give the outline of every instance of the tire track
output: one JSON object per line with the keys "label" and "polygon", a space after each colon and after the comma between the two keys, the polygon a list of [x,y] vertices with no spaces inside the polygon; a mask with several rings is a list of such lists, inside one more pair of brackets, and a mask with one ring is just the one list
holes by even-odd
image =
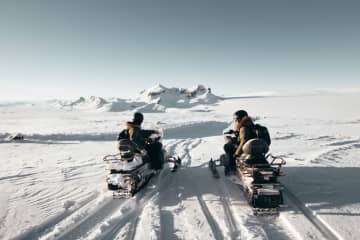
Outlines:
{"label": "tire track", "polygon": [[332,240],[336,240],[343,239],[339,234],[325,223],[307,207],[287,188],[285,187],[284,189],[284,193],[288,199],[292,202],[314,226],[324,237],[325,239]]}
{"label": "tire track", "polygon": [[220,228],[210,212],[205,202],[201,196],[197,194],[197,198],[201,207],[202,210],[210,226],[210,228],[216,240],[224,239],[224,237]]}
{"label": "tire track", "polygon": [[129,199],[114,199],[111,197],[99,208],[94,211],[78,222],[73,225],[59,236],[58,236],[54,239],[59,240],[78,239],[85,235],[88,231],[92,229],[95,225],[103,220],[108,216],[112,214],[118,210],[126,201],[131,200]]}
{"label": "tire track", "polygon": [[225,194],[223,190],[223,189],[227,189],[222,179],[221,180],[221,187],[218,187],[220,195],[221,195],[220,198],[225,214],[226,220],[228,224],[230,233],[231,239],[235,239],[239,238],[240,235],[241,237],[241,231],[237,228],[236,221],[234,217],[231,209],[230,206],[231,205],[228,199],[230,195],[227,190]]}
{"label": "tire track", "polygon": [[[138,218],[140,213],[140,211],[134,210],[136,211],[131,211],[121,217],[121,218],[118,222],[108,229],[103,234],[99,239],[107,240],[111,240],[116,239],[116,237],[124,226],[130,221],[134,218]],[[132,231],[133,226],[130,226],[129,232],[126,238],[127,239],[132,239],[136,236],[135,235],[136,232],[130,232],[135,230],[133,229]],[[133,225],[133,221],[131,224]]]}
{"label": "tire track", "polygon": [[[147,201],[148,202],[157,192],[155,188],[154,190],[149,193],[145,196],[144,192],[137,193],[136,198],[136,204],[135,202],[136,208],[132,209],[120,216],[118,221],[107,229],[102,235],[100,238],[106,240],[110,240],[115,239],[118,234],[123,227],[130,221],[133,221],[139,217]],[[135,236],[136,232],[136,229],[133,229],[134,233],[131,235]],[[133,226],[130,227],[133,228]],[[128,237],[130,236],[129,234]]]}
{"label": "tire track", "polygon": [[136,230],[138,225],[139,219],[139,215],[132,221],[131,226],[128,232],[128,234],[126,238],[128,240],[134,240],[136,235]]}
{"label": "tire track", "polygon": [[230,203],[229,203],[227,198],[222,197],[220,198],[225,212],[226,221],[228,222],[229,226],[230,233],[231,237],[231,239],[236,239],[239,235],[240,237],[241,233],[237,227],[236,224],[236,222],[233,215],[231,210],[229,206]]}
{"label": "tire track", "polygon": [[[202,196],[202,195],[199,194],[200,190],[199,181],[197,180],[192,181],[195,183],[196,191],[196,196],[199,203],[202,211],[209,225],[213,235],[216,240],[224,239],[224,235],[216,220],[215,220],[208,207],[205,201]],[[213,178],[207,175],[206,174],[207,181],[210,181],[209,180],[214,182]],[[201,142],[200,140],[196,146],[198,146]],[[203,180],[205,176],[201,176],[201,177]],[[207,184],[208,183],[203,182],[202,184]]]}
{"label": "tire track", "polygon": [[101,239],[112,240],[116,238],[122,228],[130,221],[132,221],[129,231],[126,238],[129,239],[134,239],[136,235],[136,230],[140,216],[147,202],[161,190],[165,186],[163,185],[169,183],[166,181],[171,173],[167,170],[162,170],[166,172],[161,172],[157,180],[157,187],[149,192],[143,191],[137,193],[136,198],[136,208],[131,210],[120,217],[119,221],[108,229],[101,237]]}
{"label": "tire track", "polygon": [[[159,208],[160,212],[159,216],[160,220],[160,234],[159,232],[160,239],[168,239],[168,235],[167,237],[168,231],[170,229],[164,229],[165,226],[164,217],[165,219],[164,214],[165,214],[163,210],[161,209],[162,207],[162,203],[164,200],[164,194],[163,196],[164,191],[160,192],[158,193],[160,193],[159,202]],[[167,186],[171,186],[174,181],[174,178],[178,176],[176,175],[172,177],[171,177],[170,181],[169,181]]]}
{"label": "tire track", "polygon": [[98,195],[99,194],[94,194],[77,204],[77,207],[70,210],[68,209],[66,210],[62,213],[61,214],[54,217],[42,224],[32,229],[21,235],[16,237],[16,239],[20,240],[33,239],[37,239],[52,231],[56,226],[58,224],[62,221],[64,220],[74,213],[81,209],[88,204],[94,200],[95,200]]}

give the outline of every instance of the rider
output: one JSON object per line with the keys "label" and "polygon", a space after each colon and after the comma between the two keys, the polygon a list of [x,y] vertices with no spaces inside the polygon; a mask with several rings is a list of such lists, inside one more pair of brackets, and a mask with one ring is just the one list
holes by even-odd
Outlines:
{"label": "rider", "polygon": [[139,112],[135,112],[133,116],[133,120],[131,121],[126,122],[128,132],[130,140],[137,144],[140,149],[145,149],[146,146],[145,139],[142,134],[141,129],[141,125],[144,119],[143,114]]}
{"label": "rider", "polygon": [[226,153],[228,159],[228,163],[225,167],[225,174],[228,175],[232,172],[236,172],[236,158],[242,154],[242,147],[247,141],[251,139],[256,138],[256,134],[254,131],[254,124],[248,114],[245,110],[239,110],[234,113],[234,125],[235,131],[231,131],[236,134],[236,139],[229,138],[229,141],[224,145],[224,149]]}
{"label": "rider", "polygon": [[149,130],[142,130],[141,125],[144,119],[143,114],[139,112],[135,112],[132,121],[125,122],[127,129],[121,132],[116,140],[126,139],[130,140],[136,144],[140,152],[142,152],[146,161],[149,158],[151,164],[151,168],[156,169],[161,169],[164,161],[164,155],[161,142],[157,141],[149,141],[149,136],[153,133],[157,133],[157,131]]}
{"label": "rider", "polygon": [[139,112],[135,112],[133,116],[133,117],[132,121],[127,121],[126,124],[126,129],[119,133],[118,138],[117,136],[117,141],[119,141],[122,139],[128,139],[132,141],[137,144],[140,149],[145,149],[145,140],[141,132],[141,125],[143,121],[143,116],[144,115]]}

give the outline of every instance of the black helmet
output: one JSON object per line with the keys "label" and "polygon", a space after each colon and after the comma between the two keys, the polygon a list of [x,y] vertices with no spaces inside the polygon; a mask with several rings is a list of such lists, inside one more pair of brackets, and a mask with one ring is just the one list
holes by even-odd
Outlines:
{"label": "black helmet", "polygon": [[234,115],[234,119],[238,119],[239,120],[246,116],[248,116],[248,113],[244,110],[239,110],[235,112]]}
{"label": "black helmet", "polygon": [[137,125],[141,125],[143,121],[144,117],[142,113],[138,112],[135,112],[133,116],[133,118],[132,122]]}

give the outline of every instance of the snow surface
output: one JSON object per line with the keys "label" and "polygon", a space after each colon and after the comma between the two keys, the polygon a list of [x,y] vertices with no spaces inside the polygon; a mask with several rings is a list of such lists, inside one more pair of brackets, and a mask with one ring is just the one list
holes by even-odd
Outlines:
{"label": "snow surface", "polygon": [[[281,96],[273,95],[220,98],[214,95],[204,86],[188,90],[164,87],[159,85],[141,93],[135,100],[105,99],[97,97],[83,98],[73,101],[63,101],[0,103],[0,160],[2,164],[0,172],[0,239],[332,239],[359,239],[360,230],[357,226],[360,220],[360,110],[355,106],[360,100],[359,92],[319,92],[310,94]],[[245,108],[256,121],[268,127],[273,139],[271,150],[274,155],[283,155],[288,162],[284,170],[287,175],[281,179],[285,187],[285,207],[277,218],[254,216],[236,180],[221,173],[221,179],[213,179],[207,167],[207,160],[220,156],[224,139],[221,132],[232,125],[232,112]],[[124,200],[114,199],[105,186],[106,171],[102,156],[116,152],[115,135],[123,128],[125,121],[131,119],[132,112],[143,108],[145,115],[144,128],[162,129],[164,136],[163,143],[169,153],[180,156],[183,160],[182,168],[174,174],[165,169],[150,181],[148,185],[133,198]],[[18,134],[24,136],[24,140],[10,141],[10,137]]]}

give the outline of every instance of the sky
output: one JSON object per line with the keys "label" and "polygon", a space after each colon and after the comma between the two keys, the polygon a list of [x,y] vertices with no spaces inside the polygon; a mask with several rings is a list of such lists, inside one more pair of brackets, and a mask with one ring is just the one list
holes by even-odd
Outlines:
{"label": "sky", "polygon": [[159,83],[169,87],[191,87],[198,84],[205,84],[218,94],[235,96],[250,92],[321,89],[360,88],[360,1],[306,0],[299,1],[239,0],[208,1],[170,0],[163,1],[73,0],[52,1],[48,0],[0,0],[0,99],[71,98],[94,95],[106,97],[132,97],[142,90]]}

